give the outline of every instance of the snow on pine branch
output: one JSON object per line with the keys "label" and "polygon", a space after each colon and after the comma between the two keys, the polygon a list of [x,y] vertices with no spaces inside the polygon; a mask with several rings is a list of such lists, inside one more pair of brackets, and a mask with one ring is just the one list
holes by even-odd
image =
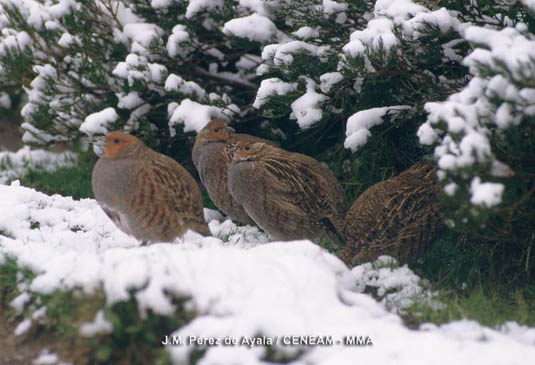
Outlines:
{"label": "snow on pine branch", "polygon": [[169,120],[170,135],[172,136],[176,135],[175,126],[183,123],[185,132],[194,131],[199,132],[211,119],[218,118],[228,119],[222,109],[214,106],[204,105],[188,99],[183,99],[180,104],[174,104],[169,110],[170,117]]}
{"label": "snow on pine branch", "polygon": [[272,40],[276,37],[278,31],[274,23],[269,18],[255,13],[245,17],[232,19],[224,24],[223,31],[224,33],[262,43],[266,43]]}
{"label": "snow on pine branch", "polygon": [[297,83],[289,83],[285,82],[278,78],[269,78],[262,81],[256,95],[256,98],[253,104],[253,107],[258,109],[264,105],[267,101],[270,96],[275,95],[281,96],[293,91],[297,89]]}
{"label": "snow on pine branch", "polygon": [[[224,40],[207,45],[200,41],[197,32],[222,32],[224,25],[222,19],[203,12],[220,9],[224,2],[190,0],[184,12],[171,15],[176,23],[147,21],[144,17],[151,8],[140,11],[139,3],[119,0],[87,2],[61,0],[55,4],[30,0],[1,0],[12,12],[0,9],[0,59],[0,78],[18,63],[31,66],[31,70],[22,70],[18,79],[28,96],[28,102],[23,109],[24,141],[44,144],[84,137],[95,128],[86,125],[80,129],[88,115],[110,108],[122,109],[116,122],[117,127],[133,131],[143,123],[149,124],[148,130],[155,131],[159,128],[174,128],[177,122],[184,120],[177,117],[165,120],[165,110],[174,109],[177,104],[186,105],[185,98],[190,98],[207,108],[239,110],[232,102],[233,90],[220,85],[224,83],[253,87],[254,70],[240,53],[229,57],[240,57],[238,72],[217,71],[226,67],[229,61],[225,52],[229,52]],[[248,20],[256,25],[257,37],[262,37],[264,29],[257,26],[262,21],[269,26],[268,11],[263,2],[242,0],[239,15],[245,9],[256,11]],[[156,0],[150,3],[153,9],[159,10],[171,7],[172,1]],[[190,66],[192,57],[217,59],[202,66]],[[83,37],[78,24],[88,24],[84,32],[90,32],[94,37]],[[30,83],[25,79],[32,69],[35,78]],[[245,23],[237,19],[234,23],[239,31]],[[206,84],[217,78],[218,83],[211,83],[209,92],[205,90]],[[186,130],[197,130],[190,123],[186,121]],[[99,134],[107,131],[104,124],[100,123]],[[247,59],[254,63],[258,55],[249,55]],[[13,63],[4,67],[3,61]],[[276,31],[275,25],[271,24],[271,30]],[[218,97],[205,97],[210,93]],[[29,37],[28,28],[33,32]],[[244,32],[251,34],[250,28]]]}
{"label": "snow on pine branch", "polygon": [[452,95],[443,103],[428,103],[425,107],[429,114],[427,121],[419,128],[418,135],[422,144],[436,144],[435,153],[442,176],[457,176],[459,171],[469,167],[478,166],[486,171],[484,176],[472,175],[470,185],[471,203],[483,207],[490,207],[500,203],[505,186],[501,182],[482,181],[496,177],[509,177],[514,174],[510,167],[497,159],[492,146],[496,139],[507,140],[511,134],[503,134],[505,130],[522,127],[529,128],[528,119],[535,117],[535,92],[532,81],[535,77],[535,37],[527,34],[525,25],[520,24],[515,27],[497,30],[475,26],[466,29],[465,36],[475,47],[474,51],[463,60],[474,76],[467,86],[460,92]]}
{"label": "snow on pine branch", "polygon": [[330,98],[323,94],[316,92],[316,84],[312,79],[306,78],[306,92],[292,103],[291,106],[292,113],[290,115],[290,119],[296,119],[300,128],[307,128],[311,126],[315,123],[321,120],[323,116],[323,112],[321,108],[322,104]]}
{"label": "snow on pine branch", "polygon": [[[400,49],[401,45],[414,47],[410,52],[426,57],[418,40],[428,35],[430,28],[450,37],[463,31],[466,26],[456,18],[456,13],[443,8],[432,11],[410,0],[395,1],[381,0],[375,2],[373,12],[354,15],[358,20],[347,18],[347,4],[326,1],[313,9],[323,11],[326,20],[334,13],[338,13],[337,20],[347,26],[339,30],[347,32],[329,36],[320,26],[303,26],[303,22],[299,22],[300,27],[287,34],[285,38],[279,36],[279,43],[269,44],[262,49],[262,63],[257,69],[257,75],[277,75],[285,85],[293,85],[301,79],[308,79],[305,94],[290,105],[292,118],[296,119],[300,128],[307,128],[322,119],[328,110],[329,115],[348,112],[332,105],[337,105],[333,97],[333,85],[343,84],[336,92],[343,91],[349,85],[353,85],[352,96],[358,103],[359,95],[367,93],[361,87],[365,77],[373,81],[373,74],[388,71],[388,62],[397,63],[402,70],[412,66]],[[267,92],[268,84],[263,83],[258,91],[254,106],[260,108],[269,102],[269,98],[280,96],[288,92]],[[460,61],[457,48],[459,42],[449,41],[442,44],[443,60]],[[348,125],[347,136],[353,135],[346,146],[350,145],[352,150],[365,143],[368,135],[363,128],[359,133],[359,137],[353,134],[354,130]],[[414,69],[418,73],[439,79],[431,71]],[[319,84],[321,93],[313,89],[311,82]],[[356,27],[355,21],[364,21],[365,27]],[[359,59],[364,60],[364,69],[358,69]],[[263,80],[272,84],[273,76]],[[405,105],[409,100],[399,100],[401,105]],[[414,105],[423,105],[417,100],[413,100]],[[310,66],[315,62],[319,62],[317,67]],[[302,12],[308,11],[305,4]],[[297,56],[301,57],[296,64]],[[315,71],[321,68],[322,73]]]}
{"label": "snow on pine branch", "polygon": [[371,135],[370,128],[383,123],[383,116],[396,114],[403,110],[410,109],[410,106],[403,106],[395,106],[374,108],[360,111],[352,115],[347,121],[346,138],[344,143],[344,147],[356,152],[361,146],[365,145],[368,139]]}

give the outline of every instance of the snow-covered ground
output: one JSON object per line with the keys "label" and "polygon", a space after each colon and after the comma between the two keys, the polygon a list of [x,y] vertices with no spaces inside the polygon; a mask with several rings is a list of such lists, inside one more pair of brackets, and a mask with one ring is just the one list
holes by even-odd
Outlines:
{"label": "snow-covered ground", "polygon": [[[170,335],[168,340],[182,343],[167,347],[174,362],[183,364],[198,341],[220,339],[221,345],[209,346],[198,364],[265,364],[265,345],[272,343],[277,351],[292,356],[302,352],[292,364],[351,364],[362,363],[385,364],[535,364],[535,330],[511,322],[499,329],[492,329],[466,319],[439,326],[424,323],[419,330],[407,329],[396,312],[415,300],[433,301],[432,296],[418,285],[419,278],[406,267],[392,267],[384,256],[374,264],[369,263],[349,269],[338,259],[310,241],[268,242],[268,238],[254,227],[238,227],[212,210],[205,210],[214,237],[203,237],[191,232],[179,241],[141,247],[138,242],[119,231],[92,199],[77,201],[57,195],[49,196],[22,186],[16,181],[9,185],[0,185],[0,266],[9,257],[16,258],[18,265],[34,272],[37,276],[29,283],[21,275],[20,294],[11,304],[17,311],[31,313],[15,330],[19,334],[28,330],[35,319],[46,314],[46,309],[36,304],[32,297],[60,290],[80,290],[88,294],[102,288],[108,305],[128,299],[133,290],[142,315],[149,309],[164,316],[176,310],[169,296],[187,298],[186,307],[198,314],[196,318]],[[86,336],[113,330],[99,310],[93,322],[81,325],[80,334]],[[366,287],[376,287],[383,299],[379,302],[363,292]],[[303,341],[321,341],[333,342],[324,346],[303,345]],[[347,344],[353,338],[369,345]],[[236,341],[233,345],[223,345],[226,341]],[[260,343],[250,344],[255,336]]]}

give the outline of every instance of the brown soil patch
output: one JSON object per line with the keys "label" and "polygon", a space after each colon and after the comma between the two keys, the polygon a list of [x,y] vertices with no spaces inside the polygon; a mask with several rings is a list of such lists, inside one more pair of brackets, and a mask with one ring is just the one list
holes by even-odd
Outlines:
{"label": "brown soil patch", "polygon": [[0,151],[7,150],[11,151],[15,151],[19,149],[22,145],[21,139],[22,135],[20,128],[20,122],[10,120],[4,117],[0,116]]}

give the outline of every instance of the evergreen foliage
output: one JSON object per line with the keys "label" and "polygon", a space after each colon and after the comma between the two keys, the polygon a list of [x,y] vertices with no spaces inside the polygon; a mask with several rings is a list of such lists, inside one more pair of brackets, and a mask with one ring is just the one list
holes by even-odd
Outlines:
{"label": "evergreen foliage", "polygon": [[0,98],[7,106],[6,95],[27,94],[27,102],[22,111],[25,143],[48,144],[60,141],[87,140],[100,153],[99,137],[110,130],[122,128],[139,135],[151,146],[188,164],[193,136],[212,117],[229,118],[239,130],[277,140],[284,148],[313,156],[328,163],[346,187],[350,203],[370,185],[402,171],[428,154],[435,154],[444,188],[443,207],[450,227],[469,236],[462,241],[508,245],[518,263],[517,269],[529,277],[535,268],[535,216],[534,125],[535,84],[535,23],[533,1],[478,1],[354,0],[336,1],[165,0],[0,0]]}

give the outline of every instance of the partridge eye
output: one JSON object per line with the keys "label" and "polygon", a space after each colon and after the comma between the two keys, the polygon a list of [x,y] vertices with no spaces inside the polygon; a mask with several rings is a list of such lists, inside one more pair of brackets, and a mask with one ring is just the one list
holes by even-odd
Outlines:
{"label": "partridge eye", "polygon": [[244,150],[249,151],[250,150],[250,146],[246,146],[245,145]]}
{"label": "partridge eye", "polygon": [[116,145],[117,144],[120,142],[119,138],[114,138],[113,141]]}
{"label": "partridge eye", "polygon": [[222,128],[217,127],[219,128],[215,128],[214,131],[214,132],[218,133],[221,129]]}

